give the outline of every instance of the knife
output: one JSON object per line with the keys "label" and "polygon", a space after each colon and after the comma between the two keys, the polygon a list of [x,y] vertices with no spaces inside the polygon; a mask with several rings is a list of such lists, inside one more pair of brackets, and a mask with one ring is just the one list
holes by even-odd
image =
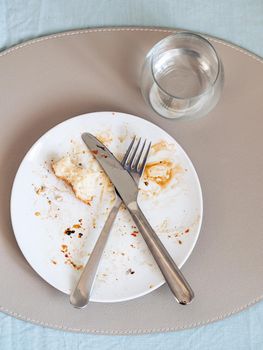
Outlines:
{"label": "knife", "polygon": [[146,243],[156,262],[173,294],[178,302],[183,305],[189,304],[192,300],[194,296],[193,291],[178,267],[175,263],[162,243],[139,207],[137,200],[138,192],[138,188],[135,181],[128,171],[124,169],[120,163],[104,144],[101,143],[96,137],[89,133],[83,133],[82,136],[83,141],[96,159],[113,184],[117,192],[123,201],[130,213],[134,221]]}

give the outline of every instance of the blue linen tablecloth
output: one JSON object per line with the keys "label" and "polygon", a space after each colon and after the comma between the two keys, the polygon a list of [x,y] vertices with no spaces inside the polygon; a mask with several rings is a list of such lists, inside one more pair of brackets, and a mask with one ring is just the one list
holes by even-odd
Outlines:
{"label": "blue linen tablecloth", "polygon": [[[147,26],[161,26],[182,28],[205,33],[223,38],[263,56],[263,0],[224,0],[220,1],[174,0],[44,0],[0,0],[0,50],[26,40],[42,35],[71,29],[101,26],[140,25]],[[115,349],[135,350],[146,349],[174,349],[178,350],[185,349],[215,350],[219,349],[258,350],[263,349],[263,301],[246,310],[225,320],[194,329],[171,333],[136,336],[103,336],[71,333],[44,328],[10,317],[0,312],[0,350],[27,349],[71,350],[86,349]]]}

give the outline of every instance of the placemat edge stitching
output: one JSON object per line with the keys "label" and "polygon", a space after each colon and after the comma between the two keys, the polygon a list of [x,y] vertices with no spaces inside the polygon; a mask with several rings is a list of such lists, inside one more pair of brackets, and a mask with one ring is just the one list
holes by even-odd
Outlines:
{"label": "placemat edge stitching", "polygon": [[[0,51],[0,57],[2,57],[12,53],[18,50],[23,48],[28,47],[34,44],[45,41],[68,36],[81,35],[91,33],[101,32],[136,31],[158,32],[163,33],[171,33],[178,30],[154,28],[149,28],[125,27],[119,28],[101,28],[87,29],[71,31],[63,32],[64,33],[53,34],[34,39],[21,44],[19,44],[9,49],[4,50],[2,53]],[[212,41],[223,45],[231,48],[248,56],[261,63],[263,63],[263,58],[261,58],[255,54],[248,51],[235,45],[213,37],[208,35],[204,34],[204,38],[205,37]]]}

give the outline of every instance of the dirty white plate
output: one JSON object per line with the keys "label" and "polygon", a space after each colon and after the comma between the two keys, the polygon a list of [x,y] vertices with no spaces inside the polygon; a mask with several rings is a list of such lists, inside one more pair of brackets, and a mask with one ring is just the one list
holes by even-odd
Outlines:
{"label": "dirty white plate", "polygon": [[[139,203],[145,214],[176,263],[181,267],[190,255],[198,238],[202,219],[202,196],[198,177],[190,160],[178,143],[164,131],[155,125],[143,119],[128,114],[109,112],[99,112],[82,115],[68,120],[51,129],[34,144],[21,163],[14,182],[11,199],[11,215],[14,232],[20,248],[28,262],[41,277],[60,291],[69,294],[80,275],[83,266],[87,261],[112,204],[112,193],[97,174],[100,170],[96,162],[87,150],[81,139],[82,132],[89,132],[100,138],[120,160],[134,135],[151,140],[153,144],[144,178],[140,182]],[[92,296],[92,301],[101,302],[114,302],[128,300],[147,294],[163,284],[164,280],[145,243],[133,223],[126,209],[122,206],[114,225],[99,269]],[[50,164],[66,156],[70,156],[78,167],[89,168],[95,179],[91,181],[91,190],[93,198],[89,206],[76,198],[71,188],[62,181],[56,178]]]}

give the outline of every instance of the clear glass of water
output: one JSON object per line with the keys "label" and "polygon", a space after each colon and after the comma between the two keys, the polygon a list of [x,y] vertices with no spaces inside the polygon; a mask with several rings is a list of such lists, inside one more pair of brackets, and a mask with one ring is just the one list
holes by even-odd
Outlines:
{"label": "clear glass of water", "polygon": [[153,109],[157,113],[161,116],[172,119],[182,118],[180,117],[194,118],[206,115],[216,104],[219,100],[223,85],[224,77],[223,66],[217,53],[211,43],[202,36],[188,32],[179,32],[171,35],[158,42],[148,53],[142,70],[141,79],[141,90],[145,99]]}

